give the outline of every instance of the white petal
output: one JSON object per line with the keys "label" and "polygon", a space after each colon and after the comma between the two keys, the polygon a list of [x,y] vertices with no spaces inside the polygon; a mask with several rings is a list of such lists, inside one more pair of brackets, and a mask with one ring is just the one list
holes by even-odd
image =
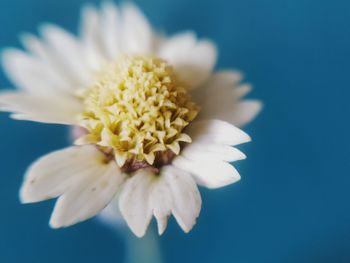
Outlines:
{"label": "white petal", "polygon": [[120,52],[120,43],[122,40],[120,29],[120,19],[117,7],[113,2],[104,2],[102,5],[102,22],[101,20],[102,27],[101,29],[103,42],[108,58],[112,60],[115,60]]}
{"label": "white petal", "polygon": [[163,234],[167,226],[167,223],[170,216],[171,215],[173,199],[171,194],[169,194],[170,186],[167,181],[168,175],[162,171],[161,175],[157,178],[155,180],[152,190],[149,194],[149,206],[152,210],[155,217],[157,221],[159,235]]}
{"label": "white petal", "polygon": [[139,170],[129,179],[128,179],[124,185],[119,198],[119,207],[122,214],[128,225],[136,236],[141,237],[144,235],[149,224],[152,216],[152,211],[150,206],[149,208],[149,196],[151,189],[152,185],[152,181],[155,177],[144,170]]}
{"label": "white petal", "polygon": [[168,39],[160,48],[158,55],[162,58],[166,59],[169,63],[173,65],[178,73],[181,79],[187,82],[191,88],[195,88],[208,79],[215,65],[217,56],[215,45],[210,40],[204,40],[196,41],[196,37],[192,33],[186,32]]}
{"label": "white petal", "polygon": [[164,39],[161,43],[160,49],[158,52],[159,55],[171,61],[176,61],[177,57],[176,55],[182,52],[183,52],[182,56],[184,56],[187,51],[187,50],[191,49],[195,46],[196,42],[196,37],[194,33],[189,31],[177,34],[171,37],[172,38]]}
{"label": "white petal", "polygon": [[[196,222],[196,220],[199,215],[201,208],[201,197],[195,182],[189,173],[172,166],[167,166],[162,169],[161,173],[161,177],[163,177],[165,182],[164,186],[168,188],[167,192],[171,195],[172,199],[171,210],[176,220],[182,229],[187,233],[192,229]],[[159,203],[162,200],[157,199]]]}
{"label": "white petal", "polygon": [[236,127],[224,121],[212,119],[213,120],[203,120],[194,122],[190,124],[187,130],[186,128],[186,133],[192,138],[193,142],[200,141],[211,143],[215,143],[229,145],[236,145],[251,141],[249,136],[244,132]]}
{"label": "white petal", "polygon": [[195,142],[188,145],[182,150],[181,155],[190,159],[195,160],[205,157],[209,159],[214,159],[229,162],[245,159],[246,157],[241,151],[236,148],[226,145],[210,143],[199,142]]}
{"label": "white petal", "polygon": [[[226,121],[236,126],[241,126],[249,122],[258,114],[261,109],[261,102],[254,100],[254,103],[250,103],[246,104],[245,101],[240,102],[239,100],[251,90],[251,86],[247,84],[239,84],[239,82],[242,78],[241,74],[233,71],[219,71],[213,75],[203,87],[194,91],[193,98],[202,107],[198,119],[218,119]],[[240,106],[242,102],[244,106],[244,109]]]}
{"label": "white petal", "polygon": [[[102,222],[107,224],[111,226],[111,227],[115,227],[116,225],[120,225],[125,226],[125,221],[122,216],[119,209],[118,200],[119,202],[118,196],[118,191],[117,193],[110,203],[107,206],[107,207],[102,210],[98,215],[98,217]],[[117,190],[119,191],[121,189]]]}
{"label": "white petal", "polygon": [[240,175],[234,167],[228,163],[223,161],[214,160],[210,158],[205,157],[199,158],[199,156],[196,160],[192,160],[179,156],[173,160],[172,164],[177,167],[192,174],[196,180],[199,184],[209,188],[217,188],[225,186],[236,182],[240,179]]}
{"label": "white petal", "polygon": [[51,217],[50,223],[51,227],[57,228],[60,227],[66,227],[85,220],[94,216],[107,206],[110,203],[117,192],[121,184],[124,182],[125,176],[120,170],[114,161],[112,161],[107,164],[102,162],[94,169],[89,170],[89,174],[76,185],[60,196],[56,203],[54,211]]}
{"label": "white petal", "polygon": [[0,94],[0,110],[3,111],[13,112],[12,118],[23,120],[28,120],[47,123],[68,124],[76,124],[78,114],[82,112],[82,103],[78,100],[72,97],[60,95],[62,96],[36,95],[19,92],[5,92]]}
{"label": "white petal", "polygon": [[234,92],[234,98],[237,100],[243,97],[249,93],[252,89],[251,85],[247,84],[241,84],[239,85],[235,88],[233,94]]}
{"label": "white petal", "polygon": [[212,85],[214,87],[220,85],[220,86],[225,85],[223,86],[230,85],[235,85],[239,83],[243,78],[243,74],[240,72],[233,70],[221,70],[217,72],[216,72],[212,75],[208,81],[208,85]]}
{"label": "white petal", "polygon": [[82,10],[82,16],[81,33],[82,39],[84,46],[84,52],[88,62],[89,68],[96,71],[100,69],[100,67],[106,58],[106,54],[104,53],[103,46],[101,40],[101,20],[100,15],[94,7],[90,5],[85,5]]}
{"label": "white petal", "polygon": [[66,70],[62,64],[61,65],[60,59],[49,46],[47,43],[30,34],[26,33],[21,35],[21,40],[25,48],[42,62],[46,67],[50,67],[52,71],[54,71],[63,81],[64,79],[65,86],[62,87],[62,89],[72,88],[72,82],[71,78],[67,74]]}
{"label": "white petal", "polygon": [[144,170],[140,170],[133,175],[125,184],[119,199],[120,210],[128,225],[137,236],[141,237],[144,235],[149,224],[153,213],[157,221],[159,234],[162,234],[166,228],[169,216],[173,214],[181,228],[186,232],[190,231],[195,223],[200,211],[201,205],[201,198],[195,182],[189,174],[174,167],[170,166],[162,167],[160,175],[155,175],[150,171]]}
{"label": "white petal", "polygon": [[131,54],[143,55],[144,54],[151,54],[153,50],[153,34],[152,29],[148,21],[144,16],[140,10],[134,5],[130,3],[125,3],[122,10],[122,44],[123,52]]}
{"label": "white petal", "polygon": [[262,104],[260,101],[256,100],[243,100],[235,105],[233,113],[230,117],[232,117],[231,118],[230,122],[240,127],[252,121],[262,109]]}
{"label": "white petal", "polygon": [[226,122],[218,120],[207,120],[205,121],[198,121],[191,124],[186,131],[192,138],[193,142],[185,147],[181,155],[175,158],[172,163],[175,166],[183,170],[190,172],[195,178],[198,183],[209,188],[215,188],[222,187],[240,180],[240,176],[236,169],[231,165],[228,162],[244,159],[245,155],[238,150],[227,145],[235,145],[249,141],[250,137],[241,130]]}
{"label": "white petal", "polygon": [[52,67],[48,67],[47,64],[38,58],[29,55],[19,50],[13,49],[6,49],[2,54],[2,63],[5,70],[7,74],[13,83],[18,87],[30,92],[38,94],[49,94],[61,92],[69,87],[69,84],[66,79],[62,78]]}
{"label": "white petal", "polygon": [[20,191],[21,203],[29,203],[36,202],[56,197],[62,194],[75,184],[80,180],[88,176],[92,170],[98,169],[101,165],[101,161],[104,156],[100,151],[97,151],[95,147],[88,146],[76,147],[69,147],[62,150],[55,151],[40,158],[31,165],[27,171],[23,184]]}
{"label": "white petal", "polygon": [[40,27],[41,31],[44,38],[48,43],[53,57],[55,57],[56,63],[60,65],[66,75],[69,76],[73,83],[71,83],[79,88],[89,83],[90,79],[90,73],[86,65],[86,61],[84,55],[82,51],[82,45],[79,43],[77,38],[68,32],[54,25],[46,24]]}
{"label": "white petal", "polygon": [[35,36],[29,33],[23,33],[20,37],[20,39],[24,47],[31,53],[46,62],[51,62],[52,58],[47,49],[47,44],[40,40]]}

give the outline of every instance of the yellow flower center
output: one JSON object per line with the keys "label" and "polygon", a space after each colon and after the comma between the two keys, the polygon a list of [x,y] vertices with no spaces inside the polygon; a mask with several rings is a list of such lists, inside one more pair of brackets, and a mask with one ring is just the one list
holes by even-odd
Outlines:
{"label": "yellow flower center", "polygon": [[123,166],[126,161],[131,159],[146,162],[151,165],[155,162],[157,155],[171,151],[175,154],[179,154],[180,148],[180,142],[191,142],[191,138],[182,130],[195,118],[199,110],[196,104],[192,102],[185,84],[178,79],[172,67],[162,59],[156,58],[133,56],[122,56],[117,62],[109,65],[99,76],[96,82],[82,93],[85,106],[85,111],[81,114],[79,124],[87,130],[87,135],[77,141],[81,144],[96,144],[109,153],[113,153],[119,166]]}

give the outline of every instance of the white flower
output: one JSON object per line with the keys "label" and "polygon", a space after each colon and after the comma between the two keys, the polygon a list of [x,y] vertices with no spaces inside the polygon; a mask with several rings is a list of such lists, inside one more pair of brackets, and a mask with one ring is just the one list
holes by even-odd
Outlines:
{"label": "white flower", "polygon": [[39,159],[28,170],[20,194],[23,203],[30,203],[58,197],[50,222],[53,228],[68,226],[87,219],[97,214],[113,201],[118,203],[122,215],[133,232],[140,237],[144,235],[152,217],[156,218],[160,235],[166,229],[168,217],[172,214],[184,232],[189,232],[195,223],[201,209],[201,199],[197,184],[210,188],[222,187],[240,180],[240,175],[229,162],[245,159],[245,155],[233,146],[250,141],[249,136],[238,128],[252,120],[262,107],[257,100],[241,100],[250,90],[250,86],[240,84],[241,74],[230,70],[213,73],[216,57],[216,49],[210,40],[198,40],[193,32],[186,32],[167,38],[153,31],[149,23],[134,5],[126,4],[120,9],[108,2],[103,4],[101,11],[89,6],[83,8],[81,34],[79,38],[54,25],[43,25],[40,29],[41,39],[29,34],[23,36],[22,40],[27,52],[9,48],[3,54],[3,66],[11,80],[21,90],[0,93],[0,110],[12,112],[11,118],[66,125],[83,128],[76,145],[49,154]]}

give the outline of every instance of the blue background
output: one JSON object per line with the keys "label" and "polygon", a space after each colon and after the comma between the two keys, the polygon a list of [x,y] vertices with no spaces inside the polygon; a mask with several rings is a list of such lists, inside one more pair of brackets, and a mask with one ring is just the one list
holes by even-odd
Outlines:
{"label": "blue background", "polygon": [[[255,141],[243,147],[248,156],[247,160],[237,164],[243,178],[238,184],[214,191],[202,189],[204,205],[198,223],[190,235],[185,235],[172,220],[161,241],[165,262],[237,262],[244,263],[267,262],[271,263],[306,262],[329,263],[350,262],[350,145],[348,137],[350,133],[349,117],[350,79],[350,1],[302,0],[218,0],[212,1],[166,0],[135,1],[144,11],[154,26],[169,33],[190,29],[197,31],[199,36],[207,36],[217,43],[220,55],[217,68],[237,68],[246,72],[247,80],[256,87],[250,97],[262,99],[265,106],[261,115],[245,129]],[[124,251],[123,237],[92,220],[64,230],[51,230],[47,225],[53,201],[32,205],[20,206],[17,194],[25,169],[34,159],[52,150],[67,146],[67,132],[64,127],[9,120],[6,114],[0,114],[0,125],[1,172],[0,181],[0,262],[122,262]],[[50,21],[76,32],[79,18],[80,0],[12,0],[0,2],[0,47],[19,46],[18,34],[24,31],[35,32],[38,25],[42,22]],[[0,72],[0,86],[5,88],[11,86],[4,74]]]}

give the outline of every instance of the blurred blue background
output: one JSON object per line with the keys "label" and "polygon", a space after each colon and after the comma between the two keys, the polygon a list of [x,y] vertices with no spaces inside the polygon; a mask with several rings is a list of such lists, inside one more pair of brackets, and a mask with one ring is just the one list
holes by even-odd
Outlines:
{"label": "blurred blue background", "polygon": [[[217,68],[237,68],[245,72],[247,81],[253,83],[255,90],[248,96],[261,99],[265,105],[263,113],[245,129],[253,138],[254,142],[242,147],[248,156],[247,160],[238,164],[242,179],[238,184],[214,191],[202,190],[204,203],[198,223],[190,235],[185,235],[172,220],[161,241],[165,262],[169,263],[186,262],[254,263],[258,262],[281,263],[297,262],[320,263],[350,262],[350,145],[349,141],[350,57],[350,1],[302,0],[204,0],[198,1],[190,0],[136,0],[154,26],[169,33],[190,29],[197,31],[199,36],[209,37],[217,43],[220,54]],[[20,205],[17,194],[26,168],[34,159],[52,150],[67,146],[67,131],[64,127],[14,121],[1,113],[0,122],[1,175],[0,180],[0,262],[46,262],[122,262],[124,255],[124,243],[122,237],[93,220],[62,230],[51,230],[48,226],[48,220],[54,203],[51,201],[33,205]],[[79,19],[79,9],[85,1],[75,0],[12,0],[0,2],[0,47],[19,46],[18,34],[25,31],[35,32],[39,23],[49,21],[76,32]],[[4,88],[10,87],[10,83],[1,71],[0,76],[0,86]]]}

